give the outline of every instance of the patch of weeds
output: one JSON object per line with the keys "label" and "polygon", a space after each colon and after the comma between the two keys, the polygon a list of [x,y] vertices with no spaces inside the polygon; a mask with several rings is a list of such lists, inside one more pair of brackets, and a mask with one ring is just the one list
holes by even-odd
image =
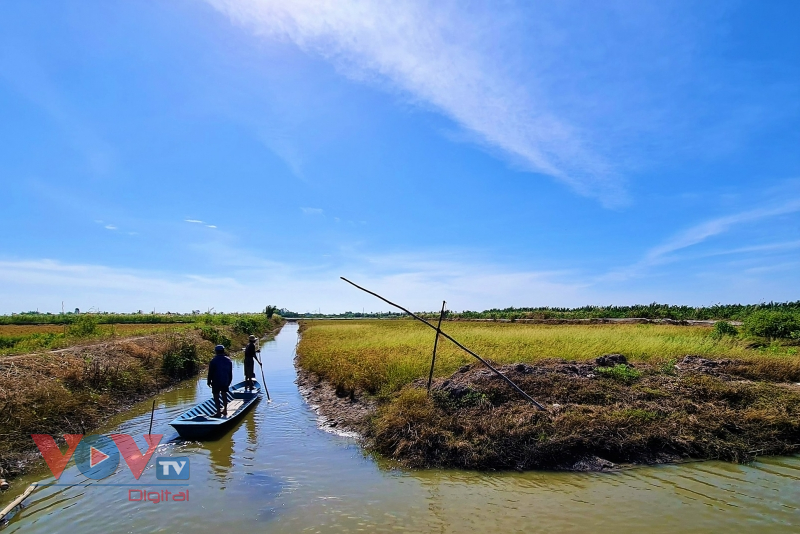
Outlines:
{"label": "patch of weeds", "polygon": [[720,339],[726,336],[738,336],[738,329],[726,321],[719,321],[714,324],[712,334],[715,338]]}
{"label": "patch of weeds", "polygon": [[216,345],[222,345],[229,349],[233,341],[217,328],[212,326],[200,327],[200,334],[202,338],[215,344]]}
{"label": "patch of weeds", "polygon": [[671,359],[667,361],[660,364],[659,367],[662,374],[671,375],[675,375],[677,359]]}
{"label": "patch of weeds", "polygon": [[14,348],[18,344],[25,339],[24,336],[0,336],[0,349]]}
{"label": "patch of weeds", "polygon": [[481,406],[492,405],[487,395],[484,393],[476,391],[470,388],[468,391],[459,395],[452,395],[449,391],[443,390],[437,390],[432,392],[433,399],[436,405],[441,408],[448,411],[455,411],[460,409]]}
{"label": "patch of weeds", "polygon": [[762,346],[757,349],[760,353],[770,355],[776,356],[791,355],[796,355],[798,352],[796,348],[792,347],[788,347],[777,342],[773,342],[766,346]]}
{"label": "patch of weeds", "polygon": [[98,331],[97,327],[98,321],[93,315],[81,315],[69,328],[69,335],[81,338],[95,335]]}
{"label": "patch of weeds", "polygon": [[197,345],[190,340],[185,338],[176,337],[171,339],[168,348],[163,355],[162,368],[165,374],[176,379],[183,379],[195,375],[199,369],[200,361],[197,351]]}
{"label": "patch of weeds", "polygon": [[612,367],[598,367],[597,372],[606,377],[629,385],[641,377],[642,372],[626,364],[618,364]]}

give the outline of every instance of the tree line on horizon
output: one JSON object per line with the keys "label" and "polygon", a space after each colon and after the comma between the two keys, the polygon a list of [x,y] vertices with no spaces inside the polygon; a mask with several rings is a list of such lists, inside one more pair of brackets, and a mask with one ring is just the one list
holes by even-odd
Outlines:
{"label": "tree line on horizon", "polygon": [[[800,314],[800,300],[794,301],[751,304],[717,304],[709,306],[693,306],[652,303],[645,305],[619,306],[615,305],[601,306],[592,305],[574,308],[560,307],[520,307],[494,308],[481,311],[445,311],[445,318],[452,320],[482,319],[505,320],[532,319],[536,320],[557,319],[573,319],[630,318],[684,320],[713,320],[740,321],[758,311],[771,311],[795,314]],[[254,313],[201,313],[196,310],[189,313],[124,313],[102,312],[92,313],[99,324],[153,323],[210,323],[225,324],[234,322],[238,316],[263,314],[270,318],[274,313],[285,318],[338,318],[347,319],[370,318],[401,318],[408,315],[402,312],[347,312],[335,314],[327,314],[312,312],[300,313],[284,308],[268,305],[263,311]],[[0,316],[0,325],[23,324],[73,324],[79,317],[89,314],[77,311],[65,313],[42,313],[35,311],[23,312]],[[439,311],[416,312],[426,318],[438,318]]]}
{"label": "tree line on horizon", "polygon": [[[445,317],[452,320],[463,319],[502,319],[506,320],[529,319],[586,319],[619,318],[668,319],[679,321],[684,320],[742,320],[755,312],[764,310],[791,313],[800,313],[800,300],[789,302],[774,302],[754,304],[719,304],[699,307],[653,303],[645,305],[615,306],[585,306],[576,308],[556,307],[522,307],[494,308],[482,311],[465,310],[460,312],[446,311]],[[369,313],[348,311],[340,314],[298,313],[281,308],[280,315],[286,318],[397,318],[408,315],[401,312],[381,312]],[[428,318],[438,318],[440,311],[417,312],[417,315]]]}

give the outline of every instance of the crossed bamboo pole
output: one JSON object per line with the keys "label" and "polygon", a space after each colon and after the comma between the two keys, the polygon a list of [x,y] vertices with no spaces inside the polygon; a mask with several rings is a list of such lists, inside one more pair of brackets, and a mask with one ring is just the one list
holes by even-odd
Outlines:
{"label": "crossed bamboo pole", "polygon": [[[340,277],[342,280],[363,291],[374,296],[392,306],[401,310],[422,323],[437,331],[435,346],[438,341],[439,334],[444,337],[469,354],[477,359],[493,372],[506,382],[522,396],[540,410],[547,411],[545,407],[531,397],[505,375],[490,364],[483,358],[463,345],[446,333],[441,331],[441,322],[444,312],[444,301],[442,312],[440,315],[439,326],[434,325],[405,308],[385,298],[378,294],[358,285],[344,277]],[[429,377],[429,389],[432,378],[433,363]],[[434,349],[434,361],[435,359],[435,347]]]}

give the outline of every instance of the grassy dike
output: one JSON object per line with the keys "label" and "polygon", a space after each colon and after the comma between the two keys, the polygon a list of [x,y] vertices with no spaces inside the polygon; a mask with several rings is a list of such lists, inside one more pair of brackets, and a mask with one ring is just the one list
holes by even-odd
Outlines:
{"label": "grassy dike", "polygon": [[[341,399],[338,408],[364,400],[376,406],[361,422],[351,425],[362,432],[369,447],[410,467],[453,467],[487,469],[603,469],[620,464],[655,463],[692,458],[747,461],[759,455],[792,453],[800,448],[800,358],[792,341],[784,344],[720,334],[708,327],[657,325],[535,325],[531,324],[447,322],[442,329],[495,364],[549,410],[540,413],[495,376],[446,340],[440,340],[433,391],[428,397],[425,388],[434,334],[426,326],[407,320],[304,322],[297,360],[300,370],[334,389]],[[625,355],[627,362],[613,361],[598,363],[594,359],[609,352]]]}
{"label": "grassy dike", "polygon": [[88,337],[76,338],[76,345],[61,350],[0,357],[0,477],[11,478],[20,475],[39,455],[29,435],[36,433],[58,436],[68,433],[87,434],[115,414],[162,389],[202,372],[213,355],[213,346],[219,342],[235,349],[246,344],[247,333],[274,334],[284,322],[278,315],[268,320],[263,316],[254,315],[249,317],[244,316],[237,324],[178,328],[171,331],[144,335],[141,328],[129,329],[127,338],[120,338],[125,329],[117,328],[113,339],[92,331]]}

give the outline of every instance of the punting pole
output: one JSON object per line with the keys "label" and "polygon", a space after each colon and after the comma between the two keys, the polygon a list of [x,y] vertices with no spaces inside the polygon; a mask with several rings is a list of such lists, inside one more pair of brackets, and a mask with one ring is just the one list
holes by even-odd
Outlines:
{"label": "punting pole", "polygon": [[343,277],[339,278],[359,289],[403,311],[409,315],[436,330],[444,337],[452,342],[457,346],[480,361],[493,372],[505,381],[521,395],[529,401],[540,410],[547,411],[544,407],[526,393],[505,375],[495,368],[480,356],[463,345],[446,333],[441,331],[435,326],[429,322],[403,307],[371,291],[366,289]]}
{"label": "punting pole", "polygon": [[31,483],[28,487],[22,494],[15,499],[7,506],[0,512],[0,523],[4,522],[7,516],[29,496],[37,487],[37,483]]}
{"label": "punting pole", "polygon": [[[259,357],[258,361],[260,368],[262,376],[262,381],[267,396],[268,402],[271,402],[270,394],[269,393],[265,379],[264,375],[263,366],[261,362],[261,359]],[[257,339],[257,343],[258,345],[257,349],[257,353],[260,357],[260,341],[261,340]]]}

